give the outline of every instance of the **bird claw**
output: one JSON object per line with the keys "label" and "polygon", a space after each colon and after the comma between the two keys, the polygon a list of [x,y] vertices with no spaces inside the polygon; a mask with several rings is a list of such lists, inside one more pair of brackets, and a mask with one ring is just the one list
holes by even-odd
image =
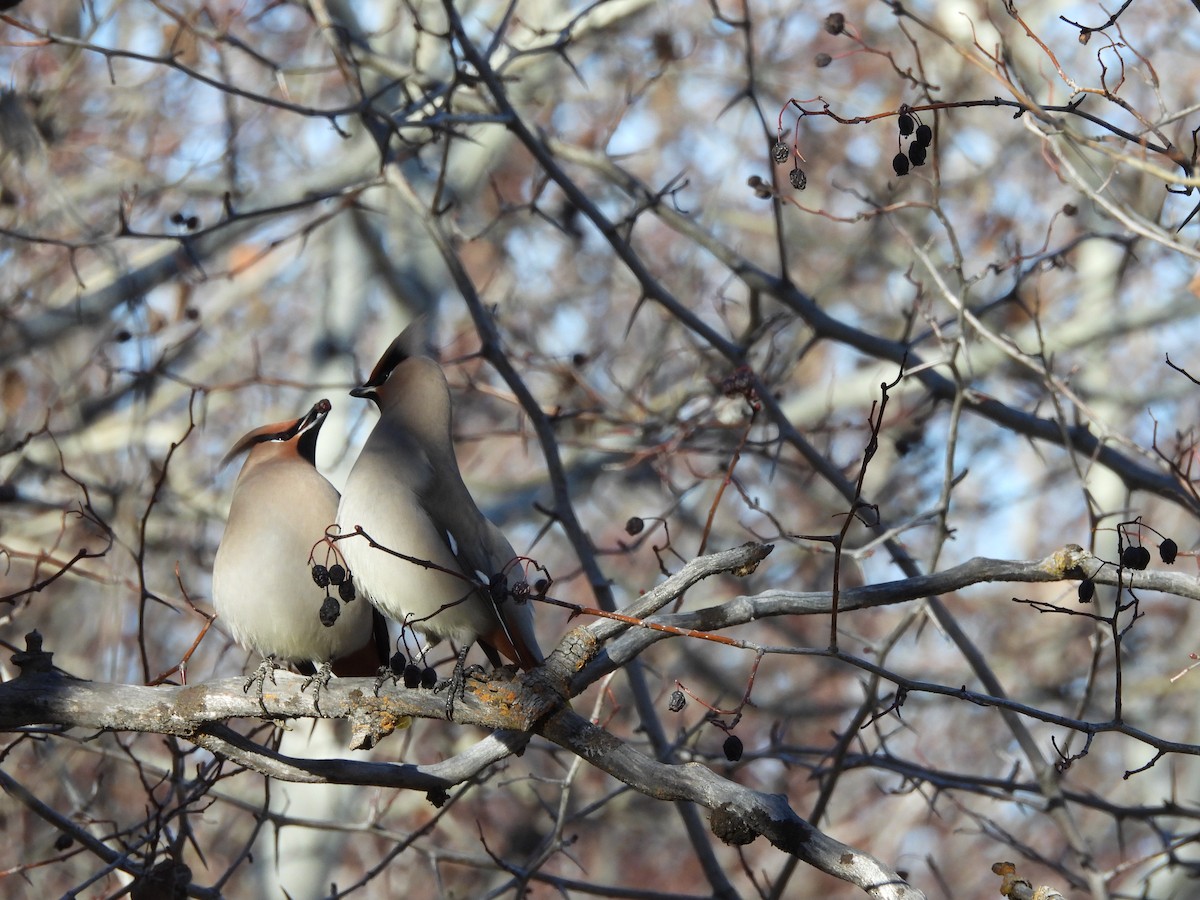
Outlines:
{"label": "bird claw", "polygon": [[380,667],[375,679],[373,690],[375,696],[378,697],[380,690],[384,683],[390,680],[394,686],[399,684],[399,677],[395,671],[388,665],[384,665]]}
{"label": "bird claw", "polygon": [[457,668],[453,676],[435,685],[434,692],[438,693],[442,690],[449,689],[445,703],[445,713],[447,721],[453,719],[454,700],[456,696],[465,698],[465,679]]}
{"label": "bird claw", "polygon": [[[438,693],[448,688],[449,692],[446,701],[445,708],[447,720],[452,720],[455,696],[465,699],[465,688],[467,672],[465,661],[468,648],[464,648],[458,655],[455,667],[451,677],[436,684],[433,688],[434,693]],[[471,666],[471,670],[481,668],[477,666]]]}
{"label": "bird claw", "polygon": [[432,689],[435,694],[440,693],[452,685],[459,682],[459,695],[463,695],[466,679],[472,679],[484,682],[489,680],[489,673],[485,666],[475,663],[460,670],[456,667],[454,675],[450,678],[439,680]]}
{"label": "bird claw", "polygon": [[253,675],[248,678],[244,684],[243,691],[248,694],[252,684],[258,683],[258,701],[263,713],[269,715],[264,701],[265,685],[265,680],[269,676],[273,684],[276,684],[275,673],[279,666],[272,657],[265,657]]}
{"label": "bird claw", "polygon": [[302,693],[306,691],[310,685],[316,685],[314,692],[314,708],[320,713],[319,702],[321,691],[327,687],[332,677],[332,666],[330,661],[326,661],[321,666],[316,673],[310,676],[302,683],[301,688]]}

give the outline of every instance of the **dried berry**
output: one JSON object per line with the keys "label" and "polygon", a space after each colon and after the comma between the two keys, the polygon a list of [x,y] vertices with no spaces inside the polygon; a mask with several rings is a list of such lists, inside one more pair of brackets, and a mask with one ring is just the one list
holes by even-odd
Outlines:
{"label": "dried berry", "polygon": [[1078,209],[1075,205],[1068,203],[1063,205],[1062,210],[1061,210],[1064,216],[1069,217],[1073,217],[1078,213]]}
{"label": "dried berry", "polygon": [[58,835],[54,843],[54,846],[57,851],[64,851],[70,848],[74,843],[74,836],[64,832]]}
{"label": "dried berry", "polygon": [[329,567],[328,572],[329,581],[334,585],[341,585],[345,580],[347,574],[345,568],[339,564],[335,564]]}
{"label": "dried berry", "polygon": [[726,759],[732,762],[737,762],[742,758],[744,746],[742,740],[735,735],[729,735],[724,742],[723,747],[723,751]]}
{"label": "dried berry", "polygon": [[893,168],[897,176],[903,176],[908,174],[910,170],[910,163],[908,157],[903,153],[897,153],[892,160]]}
{"label": "dried berry", "polygon": [[645,524],[644,520],[636,516],[629,518],[625,524],[625,530],[628,535],[634,536],[640,533],[644,530]]}
{"label": "dried berry", "polygon": [[330,581],[329,572],[325,566],[317,564],[312,567],[311,573],[313,580],[317,586],[323,588],[329,585]]}
{"label": "dried berry", "polygon": [[753,188],[757,188],[764,183],[762,177],[758,175],[752,175],[747,178],[747,185]]}
{"label": "dried berry", "polygon": [[401,651],[397,651],[389,658],[389,668],[394,677],[401,677],[404,671],[406,663],[406,659],[404,655]]}
{"label": "dried berry", "polygon": [[1088,603],[1092,601],[1095,593],[1095,584],[1093,580],[1089,578],[1081,581],[1078,587],[1078,601],[1081,603]]}
{"label": "dried berry", "polygon": [[432,689],[437,683],[437,675],[436,670],[432,667],[426,666],[421,672],[420,681],[421,687],[428,689]]}
{"label": "dried berry", "polygon": [[1166,564],[1173,564],[1177,558],[1178,550],[1178,545],[1173,539],[1167,538],[1159,546],[1159,554],[1162,561]]}
{"label": "dried berry", "polygon": [[922,166],[926,164],[927,156],[927,150],[925,146],[914,142],[909,148],[908,157],[914,167]]}
{"label": "dried berry", "polygon": [[920,432],[914,429],[910,431],[906,431],[894,439],[894,446],[897,454],[902,457],[908,455],[916,445],[921,444],[921,437]]}
{"label": "dried berry", "polygon": [[356,590],[352,580],[348,578],[338,585],[338,593],[341,600],[348,603],[352,601],[356,598]]}
{"label": "dried berry", "polygon": [[789,174],[789,179],[792,186],[797,190],[803,191],[807,185],[807,177],[804,171],[797,165]]}
{"label": "dried berry", "polygon": [[509,593],[516,604],[523,604],[529,601],[531,593],[531,587],[528,582],[521,580],[512,584]]}
{"label": "dried berry", "polygon": [[817,54],[814,59],[815,67],[822,68],[829,66],[832,62],[832,58],[830,54],[821,52]]}
{"label": "dried berry", "polygon": [[677,690],[672,693],[668,706],[669,711],[676,713],[682,711],[686,705],[686,698],[682,691]]}
{"label": "dried berry", "polygon": [[1150,562],[1151,558],[1149,550],[1144,547],[1131,545],[1126,547],[1122,553],[1121,559],[1122,565],[1126,568],[1137,570],[1142,570],[1146,569]]}
{"label": "dried berry", "polygon": [[654,32],[652,36],[652,44],[656,56],[660,62],[669,62],[679,58],[676,50],[671,32],[663,29],[659,29]]}
{"label": "dried berry", "polygon": [[915,131],[914,141],[918,144],[927,147],[931,145],[933,136],[931,126],[924,124],[920,124]]}
{"label": "dried berry", "polygon": [[326,596],[321,606],[319,613],[319,617],[322,624],[326,627],[332,627],[336,622],[340,614],[340,606],[337,600],[330,596]]}
{"label": "dried berry", "polygon": [[404,669],[403,675],[403,679],[405,687],[411,689],[418,687],[420,685],[422,676],[422,669],[413,663],[409,663]]}
{"label": "dried berry", "polygon": [[748,398],[755,388],[755,378],[753,369],[747,365],[740,365],[723,378],[720,384],[720,388],[723,395],[728,397],[743,396]]}
{"label": "dried berry", "polygon": [[913,116],[905,111],[898,118],[898,126],[900,135],[906,137],[912,135],[915,128],[915,121]]}
{"label": "dried berry", "polygon": [[788,161],[791,155],[791,150],[788,144],[781,140],[774,145],[772,150],[773,158],[777,164],[782,164]]}
{"label": "dried berry", "polygon": [[828,14],[824,21],[824,28],[829,34],[836,35],[841,34],[845,29],[845,15],[839,12]]}

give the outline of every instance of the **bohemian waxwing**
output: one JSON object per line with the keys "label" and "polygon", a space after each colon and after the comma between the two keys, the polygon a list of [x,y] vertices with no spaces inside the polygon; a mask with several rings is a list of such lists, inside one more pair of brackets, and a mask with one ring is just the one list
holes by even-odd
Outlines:
{"label": "bohemian waxwing", "polygon": [[[463,661],[470,644],[478,642],[494,666],[500,665],[502,655],[527,670],[544,662],[534,633],[531,603],[514,599],[511,587],[524,580],[524,566],[502,532],[481,514],[460,476],[451,434],[451,394],[441,366],[422,352],[423,321],[418,320],[393,341],[363,386],[350,391],[352,396],[374,400],[381,415],[348,476],[337,517],[339,532],[352,534],[337,543],[361,592],[387,615],[424,634],[431,645],[448,638],[461,648],[447,710],[452,707],[454,694],[462,690]],[[387,550],[373,547],[357,528]]]}
{"label": "bohemian waxwing", "polygon": [[[374,675],[387,663],[390,646],[385,620],[364,600],[341,603],[336,596],[341,587],[321,588],[314,582],[313,563],[328,564],[332,555],[322,544],[326,530],[335,522],[340,495],[314,466],[318,432],[332,406],[323,398],[302,418],[257,428],[240,439],[225,457],[224,463],[248,450],[248,456],[236,481],[226,527],[215,557],[212,582],[213,602],[221,620],[239,645],[265,656],[263,667],[246,685],[261,681],[272,668],[272,658],[292,663],[312,680],[316,673],[315,662],[321,665],[320,677],[327,682],[329,670],[340,676]],[[336,620],[328,625],[322,623],[336,611]]]}

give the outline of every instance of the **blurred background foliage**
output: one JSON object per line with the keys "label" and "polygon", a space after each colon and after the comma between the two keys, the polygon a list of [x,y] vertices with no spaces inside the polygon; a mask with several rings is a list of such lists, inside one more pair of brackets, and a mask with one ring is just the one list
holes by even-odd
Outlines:
{"label": "blurred background foliage", "polygon": [[[1139,518],[1184,548],[1177,567],[1192,572],[1198,500],[1190,479],[1198,387],[1164,358],[1196,375],[1197,254],[1193,163],[1199,30],[1186,4],[1133,5],[1101,31],[1112,11],[1091,4],[849,1],[828,9],[765,0],[455,3],[465,33],[502,79],[503,97],[562,176],[532,152],[455,38],[443,3],[28,1],[0,16],[0,423],[0,638],[14,650],[37,628],[60,666],[79,678],[143,684],[186,660],[189,683],[238,674],[256,664],[216,627],[188,654],[209,610],[209,573],[236,469],[219,458],[251,426],[297,416],[321,396],[335,405],[321,438],[321,468],[340,486],[375,414],[347,395],[407,320],[429,313],[455,395],[457,452],[469,487],[514,545],[553,574],[555,597],[597,606],[583,559],[592,554],[619,607],[700,552],[763,539],[777,548],[751,579],[710,581],[687,596],[692,609],[770,590],[830,590],[836,561],[829,544],[800,536],[837,534],[851,506],[830,473],[857,479],[883,384],[895,381],[863,484],[864,510],[848,530],[837,573],[843,587],[905,577],[884,534],[928,572],[976,557],[1040,558],[1071,542],[1116,561],[1118,523]],[[698,760],[744,784],[780,794],[824,831],[905,871],[931,896],[984,896],[996,889],[991,862],[1017,856],[1038,879],[1097,896],[1186,896],[1197,831],[1195,676],[1169,680],[1190,663],[1193,600],[1146,592],[1119,646],[1125,721],[1189,748],[1126,780],[1155,755],[1143,742],[1103,734],[1059,777],[1075,832],[1050,813],[1033,764],[995,708],[921,694],[897,709],[894,688],[835,658],[767,655],[737,730],[747,755],[731,764],[701,702],[666,711],[677,681],[713,707],[733,708],[745,692],[754,654],[693,640],[656,643],[638,662],[654,708],[639,705],[621,674],[574,701],[623,738],[675,762]],[[195,883],[237,896],[335,896],[494,896],[518,890],[495,858],[532,867],[532,896],[550,896],[553,877],[564,894],[857,896],[858,890],[788,863],[762,840],[738,851],[687,833],[686,820],[541,741],[435,811],[422,796],[365,788],[271,784],[171,738],[59,731],[10,734],[1,767],[48,806],[135,861],[185,857]],[[942,599],[1015,701],[1073,719],[1110,719],[1117,673],[1110,625],[1011,603],[1014,594],[1077,610],[1075,582],[1036,586],[979,585]],[[129,879],[12,798],[2,800],[6,896],[119,896]],[[842,650],[926,682],[980,688],[964,652],[915,600],[840,617]],[[570,540],[538,436],[511,385],[479,353],[481,315],[549,424],[586,545]],[[478,730],[422,721],[369,753],[374,760],[434,761],[478,741]],[[828,616],[768,618],[727,632],[763,645],[824,649]],[[934,132],[928,164],[897,178],[898,114],[907,103]],[[295,723],[282,747],[297,756],[343,756],[343,729]],[[1082,734],[1028,719],[1045,762],[1082,748]],[[479,298],[473,309],[451,279],[430,230],[448,237]],[[763,410],[721,387],[744,362],[772,400]],[[565,612],[538,609],[538,632],[547,651],[570,626]],[[1121,541],[1158,545],[1154,532],[1131,527]],[[1101,588],[1094,611],[1111,616],[1116,594]],[[702,864],[711,855],[729,879],[722,886]]]}

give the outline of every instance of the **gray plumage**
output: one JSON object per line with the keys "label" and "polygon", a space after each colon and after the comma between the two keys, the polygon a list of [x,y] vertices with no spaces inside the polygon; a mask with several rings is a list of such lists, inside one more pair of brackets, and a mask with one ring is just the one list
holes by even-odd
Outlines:
{"label": "gray plumage", "polygon": [[418,354],[419,323],[402,333],[383,355],[365,385],[350,393],[374,400],[381,414],[347,480],[337,517],[340,532],[353,532],[359,525],[370,538],[407,559],[373,547],[360,535],[346,538],[338,544],[361,591],[390,618],[407,623],[433,643],[448,638],[464,649],[477,641],[495,666],[504,656],[528,670],[544,661],[534,633],[531,602],[517,602],[511,595],[512,586],[524,580],[523,566],[503,534],[481,514],[460,475],[451,434],[451,396],[443,371],[435,360]]}
{"label": "gray plumage", "polygon": [[330,628],[321,623],[319,614],[326,592],[312,581],[310,555],[316,546],[315,560],[324,564],[327,555],[318,543],[335,520],[340,495],[315,467],[316,438],[331,406],[322,399],[301,419],[262,426],[248,433],[227,453],[226,460],[249,451],[234,488],[228,520],[214,560],[212,587],[213,603],[223,624],[239,645],[262,655],[296,664],[300,670],[312,675],[314,664],[333,663],[332,670],[339,675],[373,675],[386,660],[389,648],[385,622],[378,621],[370,605],[361,599],[342,604],[338,618]]}

